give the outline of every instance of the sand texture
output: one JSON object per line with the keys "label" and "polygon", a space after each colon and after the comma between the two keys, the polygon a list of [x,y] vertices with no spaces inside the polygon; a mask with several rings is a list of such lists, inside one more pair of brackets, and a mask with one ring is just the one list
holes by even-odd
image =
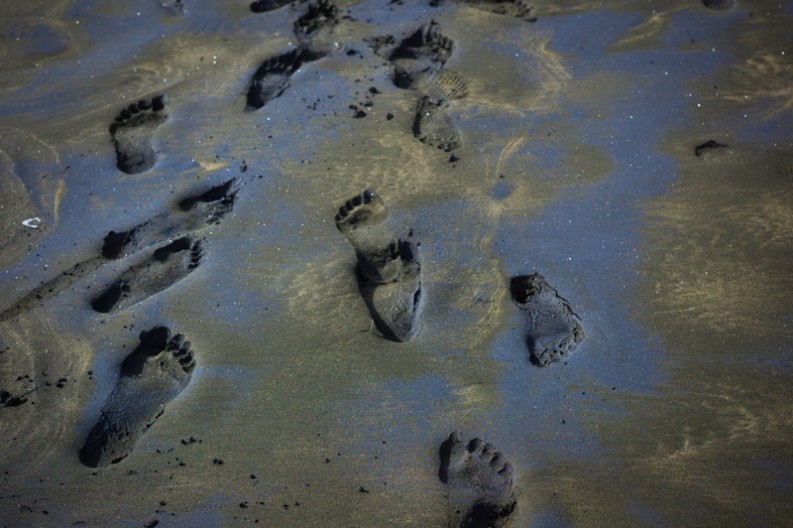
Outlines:
{"label": "sand texture", "polygon": [[793,98],[793,3],[761,0],[550,1],[428,0],[155,0],[149,1],[31,0],[3,2],[0,13],[0,528],[84,526],[347,528],[757,527],[793,526]]}

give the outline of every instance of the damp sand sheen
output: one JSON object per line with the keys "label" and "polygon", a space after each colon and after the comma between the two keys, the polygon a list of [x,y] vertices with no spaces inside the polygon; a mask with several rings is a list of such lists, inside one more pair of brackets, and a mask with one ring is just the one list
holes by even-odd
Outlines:
{"label": "damp sand sheen", "polygon": [[790,420],[791,196],[793,165],[789,34],[793,11],[778,2],[713,1],[626,3],[434,0],[412,3],[175,0],[137,5],[33,1],[6,5],[0,23],[4,55],[0,85],[0,305],[0,526],[400,526],[433,527],[606,526],[788,526],[793,518],[789,499],[793,428]]}

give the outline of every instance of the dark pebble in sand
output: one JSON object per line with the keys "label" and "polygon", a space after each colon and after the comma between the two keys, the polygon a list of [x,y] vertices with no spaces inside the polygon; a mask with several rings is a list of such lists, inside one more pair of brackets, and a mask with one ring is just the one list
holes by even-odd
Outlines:
{"label": "dark pebble in sand", "polygon": [[279,8],[292,2],[294,0],[258,0],[251,3],[250,6],[251,11],[255,13],[260,13],[274,10]]}
{"label": "dark pebble in sand", "polygon": [[697,157],[699,157],[704,153],[708,151],[717,149],[722,148],[729,148],[729,145],[724,144],[718,142],[714,140],[710,140],[695,147],[694,152]]}

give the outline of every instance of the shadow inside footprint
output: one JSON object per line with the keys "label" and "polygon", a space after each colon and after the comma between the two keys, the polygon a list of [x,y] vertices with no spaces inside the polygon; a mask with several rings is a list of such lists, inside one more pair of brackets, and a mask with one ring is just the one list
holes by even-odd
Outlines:
{"label": "shadow inside footprint", "polygon": [[128,355],[122,363],[120,376],[114,388],[100,411],[101,417],[92,429],[79,454],[82,463],[91,467],[100,467],[119,462],[129,454],[137,441],[163,413],[166,405],[182,392],[189,383],[195,365],[189,342],[185,341],[181,333],[171,338],[171,332],[167,327],[159,326],[140,333],[140,345]]}
{"label": "shadow inside footprint", "polygon": [[150,257],[142,263],[130,267],[115,281],[100,294],[92,300],[91,304],[94,310],[101,313],[106,313],[116,310],[127,308],[152,296],[172,286],[190,273],[199,265],[202,254],[201,243],[188,236],[176,240],[155,250]]}
{"label": "shadow inside footprint", "polygon": [[136,174],[144,172],[152,168],[156,161],[156,154],[151,143],[152,137],[156,128],[168,118],[165,108],[168,100],[164,94],[150,99],[144,99],[130,105],[121,111],[109,129],[116,154],[117,167],[122,171],[129,174]]}
{"label": "shadow inside footprint", "polygon": [[389,213],[382,199],[371,190],[367,189],[342,205],[335,219],[337,227],[346,237],[356,251],[359,290],[377,327],[387,339],[403,342],[414,338],[420,332],[420,317],[423,306],[423,291],[421,281],[421,265],[417,246],[411,242],[395,238],[384,222]]}
{"label": "shadow inside footprint", "polygon": [[398,262],[402,267],[398,279],[389,283],[377,283],[366,278],[359,267],[357,271],[360,292],[379,331],[388,339],[401,342],[409,341],[419,333],[420,327],[418,319],[421,312],[423,301],[421,279],[421,267],[417,248],[412,242],[399,240],[396,245],[394,262]]}
{"label": "shadow inside footprint", "polygon": [[514,276],[510,282],[510,289],[513,300],[528,315],[527,343],[532,364],[542,367],[558,361],[576,348],[585,336],[578,317],[567,300],[560,296],[556,290],[546,282],[543,276],[538,273],[530,275]]}
{"label": "shadow inside footprint", "polygon": [[504,525],[516,508],[516,500],[512,489],[513,477],[513,468],[506,458],[491,445],[478,438],[474,438],[466,446],[460,433],[455,431],[441,444],[439,478],[449,489],[449,526],[457,526],[461,528],[499,528]]}

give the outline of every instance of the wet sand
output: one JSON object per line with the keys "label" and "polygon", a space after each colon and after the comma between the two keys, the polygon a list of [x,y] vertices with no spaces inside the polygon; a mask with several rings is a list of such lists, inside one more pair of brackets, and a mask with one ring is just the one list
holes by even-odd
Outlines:
{"label": "wet sand", "polygon": [[[309,7],[305,2],[255,14],[246,2],[183,1],[135,5],[35,0],[3,9],[0,95],[0,312],[0,381],[0,432],[0,526],[249,526],[445,526],[448,490],[439,478],[438,449],[453,429],[496,445],[514,467],[515,527],[598,526],[788,526],[793,519],[792,323],[793,111],[792,7],[784,3],[739,1],[732,10],[716,10],[691,2],[537,2],[523,19],[497,14],[460,2],[338,2],[338,22],[307,36],[292,25]],[[402,344],[381,336],[358,289],[355,252],[333,221],[340,204],[369,186],[385,199],[396,235],[420,243],[424,303],[419,334]],[[142,332],[163,324],[190,341],[195,366],[190,379],[123,460],[102,468],[86,467],[79,455]],[[454,46],[430,67],[454,72],[468,87],[464,97],[450,97],[442,110],[462,142],[448,152],[421,141],[414,132],[418,101],[438,87],[399,88],[392,81],[395,63],[372,49],[374,37],[390,35],[398,42],[432,19]],[[111,259],[101,257],[104,237],[157,218],[184,218],[180,203],[235,178],[236,202],[220,220],[190,226],[191,244],[200,239],[201,262],[168,281],[153,252],[183,235],[186,228],[161,235],[162,240]],[[561,361],[539,368],[529,361],[527,314],[511,300],[510,278],[538,272],[572,305],[587,337]],[[155,153],[151,168],[122,170],[109,128],[125,107],[166,94],[165,119],[152,120],[140,141]],[[264,62],[303,45],[324,56],[267,72],[288,79],[260,109],[247,109],[252,79]],[[150,270],[145,299],[109,313],[96,313],[90,302],[131,270]],[[28,293],[88,262],[56,292]],[[694,150],[712,139],[724,148]],[[7,311],[28,296],[25,310]]]}

